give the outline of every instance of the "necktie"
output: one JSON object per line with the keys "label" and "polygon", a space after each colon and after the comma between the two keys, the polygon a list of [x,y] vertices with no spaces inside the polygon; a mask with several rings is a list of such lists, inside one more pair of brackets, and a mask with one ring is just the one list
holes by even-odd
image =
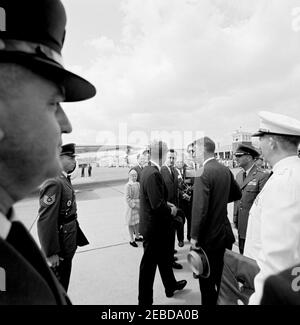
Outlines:
{"label": "necktie", "polygon": [[7,219],[10,220],[11,220],[13,213],[13,211],[12,206],[8,211],[6,215]]}
{"label": "necktie", "polygon": [[71,176],[69,175],[67,175],[67,179],[71,185]]}
{"label": "necktie", "polygon": [[244,171],[243,174],[243,181],[244,181],[247,175],[246,176],[246,171]]}
{"label": "necktie", "polygon": [[174,167],[171,166],[170,168],[171,172],[172,179],[174,182],[175,176]]}

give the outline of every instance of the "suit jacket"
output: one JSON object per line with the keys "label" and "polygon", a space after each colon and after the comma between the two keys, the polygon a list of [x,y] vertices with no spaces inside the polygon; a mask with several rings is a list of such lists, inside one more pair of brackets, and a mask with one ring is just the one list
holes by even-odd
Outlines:
{"label": "suit jacket", "polygon": [[164,237],[166,233],[170,230],[170,226],[172,221],[171,209],[167,204],[168,192],[162,177],[157,167],[153,166],[144,167],[141,175],[140,190],[140,218],[139,229],[144,238],[146,239],[153,236],[160,238]]}
{"label": "suit jacket", "polygon": [[213,159],[207,162],[204,167],[202,175],[195,178],[193,198],[192,216],[191,237],[197,240],[200,246],[205,249],[212,251],[231,246],[234,241],[233,233],[227,215],[227,204],[233,200],[237,200],[241,198],[241,191],[230,170]]}
{"label": "suit jacket", "polygon": [[178,206],[178,185],[179,187],[178,180],[178,172],[175,167],[174,170],[174,179],[167,166],[162,166],[160,171],[163,179],[167,188],[168,194],[168,201]]}
{"label": "suit jacket", "polygon": [[5,288],[2,287],[0,293],[0,305],[65,305],[71,303],[65,292],[53,273],[50,269],[35,242],[23,225],[19,222],[13,222],[10,231],[6,240],[0,239],[0,278],[2,285],[5,284]]}
{"label": "suit jacket", "polygon": [[249,213],[251,207],[256,197],[262,189],[267,181],[269,177],[269,173],[254,165],[249,172],[247,176],[243,182],[243,169],[236,175],[236,180],[240,187],[242,192],[242,198],[234,203],[234,216],[233,220],[238,229],[238,233],[240,238],[245,239],[246,237],[246,233],[248,221]]}
{"label": "suit jacket", "polygon": [[270,276],[267,278],[264,284],[263,295],[260,304],[263,305],[300,305],[300,275],[299,277],[300,269],[300,263],[283,271],[278,274]]}
{"label": "suit jacket", "polygon": [[134,169],[137,173],[137,182],[140,182],[141,176],[141,175],[143,168],[140,167],[140,165],[137,165],[131,168]]}

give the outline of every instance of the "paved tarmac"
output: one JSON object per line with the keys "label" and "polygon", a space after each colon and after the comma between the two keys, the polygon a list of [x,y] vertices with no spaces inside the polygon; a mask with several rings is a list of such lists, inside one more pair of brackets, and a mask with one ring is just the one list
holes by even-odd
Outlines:
{"label": "paved tarmac", "polygon": [[[142,243],[138,243],[139,247],[135,248],[129,245],[129,238],[124,216],[125,211],[124,187],[129,169],[123,168],[94,168],[92,176],[83,178],[77,176],[73,181],[76,191],[79,221],[82,228],[89,240],[89,245],[78,249],[73,261],[73,266],[69,290],[69,295],[73,303],[77,305],[137,305],[139,264],[143,253]],[[194,279],[186,260],[190,245],[186,240],[184,248],[176,247],[178,262],[183,265],[183,270],[174,270],[175,276],[177,280],[187,279],[188,283],[184,289],[176,292],[172,298],[167,298],[157,269],[154,287],[154,305],[200,305],[201,301],[198,280]],[[36,225],[38,206],[38,197],[34,195],[16,204],[15,208],[18,218],[22,220],[38,243]],[[232,218],[232,203],[228,207],[229,218]]]}

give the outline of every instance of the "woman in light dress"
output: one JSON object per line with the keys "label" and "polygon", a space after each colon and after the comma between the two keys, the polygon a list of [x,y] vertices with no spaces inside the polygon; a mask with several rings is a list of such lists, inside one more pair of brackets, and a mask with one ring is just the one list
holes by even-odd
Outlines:
{"label": "woman in light dress", "polygon": [[134,247],[138,247],[136,241],[143,241],[139,236],[139,217],[140,201],[139,197],[140,185],[137,181],[137,173],[133,168],[129,172],[129,180],[125,186],[125,195],[127,206],[126,213],[125,217],[129,232],[130,240],[130,245]]}

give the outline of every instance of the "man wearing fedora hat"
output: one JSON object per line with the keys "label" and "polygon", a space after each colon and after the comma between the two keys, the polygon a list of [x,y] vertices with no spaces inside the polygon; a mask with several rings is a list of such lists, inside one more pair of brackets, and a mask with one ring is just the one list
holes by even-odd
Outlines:
{"label": "man wearing fedora hat", "polygon": [[77,208],[75,194],[71,183],[69,174],[74,170],[76,165],[75,156],[75,146],[73,143],[62,146],[60,157],[63,168],[61,175],[45,181],[42,186],[40,192],[40,197],[39,218],[37,224],[38,234],[42,249],[46,257],[49,264],[52,268],[66,291],[68,290],[69,283],[72,265],[72,260],[78,246],[83,246],[89,244],[80,228],[77,219]]}
{"label": "man wearing fedora hat", "polygon": [[259,137],[262,154],[267,162],[271,165],[272,169],[271,176],[255,200],[249,213],[248,226],[246,236],[245,249],[244,254],[249,257],[255,259],[260,269],[254,280],[254,286],[255,290],[254,294],[250,297],[249,304],[260,304],[262,296],[264,283],[267,278],[299,263],[300,261],[300,199],[300,161],[297,155],[297,151],[300,140],[300,121],[290,117],[265,111],[259,112],[260,122],[260,128],[258,132],[253,135]]}
{"label": "man wearing fedora hat", "polygon": [[14,203],[22,199],[41,184],[47,178],[55,177],[61,171],[61,163],[59,157],[62,133],[71,133],[72,127],[59,102],[64,101],[77,101],[94,97],[96,89],[86,80],[64,69],[62,63],[61,52],[65,36],[66,17],[64,8],[59,0],[30,0],[26,1],[10,0],[1,0],[0,6],[5,13],[6,23],[5,30],[0,31],[0,168],[0,266],[5,272],[5,291],[0,292],[0,304],[65,304],[69,301],[65,292],[49,268],[44,257],[23,224],[16,220],[12,207]]}
{"label": "man wearing fedora hat", "polygon": [[237,162],[238,166],[243,169],[236,175],[236,180],[240,187],[242,192],[242,198],[234,203],[234,212],[233,221],[235,225],[238,230],[238,238],[239,250],[242,255],[244,251],[244,245],[246,236],[246,232],[248,220],[249,211],[255,199],[258,194],[262,189],[269,177],[269,174],[260,168],[257,167],[255,163],[255,158],[259,156],[259,152],[252,146],[248,145],[240,144],[236,150],[235,155]]}

